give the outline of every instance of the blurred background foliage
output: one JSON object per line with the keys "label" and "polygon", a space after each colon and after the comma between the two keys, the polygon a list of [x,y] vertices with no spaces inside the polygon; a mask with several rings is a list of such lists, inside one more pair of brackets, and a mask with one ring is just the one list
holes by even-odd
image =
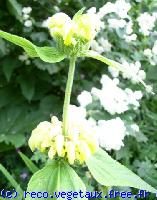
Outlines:
{"label": "blurred background foliage", "polygon": [[[65,60],[60,63],[52,64],[45,63],[38,59],[30,59],[24,54],[22,49],[12,44],[0,39],[0,131],[0,161],[12,174],[16,179],[25,189],[31,173],[30,174],[17,153],[19,149],[37,162],[39,166],[43,164],[46,158],[38,153],[33,155],[27,146],[27,142],[32,129],[41,121],[45,120],[49,120],[50,116],[54,114],[61,118],[63,101],[68,70],[68,60]],[[94,6],[98,9],[109,1],[103,0],[42,0],[38,1],[32,0],[0,0],[0,29],[12,33],[22,36],[32,41],[39,46],[48,45],[53,45],[53,41],[47,29],[43,27],[43,21],[57,12],[61,11],[71,16],[73,16],[77,11],[83,7],[89,8]],[[153,186],[157,187],[157,116],[157,95],[152,96],[145,94],[141,102],[140,108],[135,114],[134,118],[140,126],[140,129],[148,139],[147,142],[139,142],[133,137],[125,137],[125,146],[118,151],[111,151],[112,155],[122,163],[137,173]],[[153,84],[154,93],[157,91],[157,73],[156,66],[150,66],[149,62],[144,57],[142,53],[145,48],[151,46],[156,39],[157,34],[150,38],[139,34],[138,39],[134,44],[130,44],[121,39],[121,32],[115,31],[110,32],[106,29],[100,34],[106,36],[112,44],[112,51],[106,53],[106,56],[115,60],[120,57],[124,57],[131,61],[141,60],[142,67],[147,73],[146,83]],[[79,93],[83,90],[89,90],[94,86],[100,89],[100,79],[103,74],[108,73],[107,67],[103,64],[94,60],[86,59],[78,59],[77,64],[72,97],[71,102],[74,104],[79,104],[76,100]],[[144,0],[140,2],[133,0],[130,2],[132,6],[130,13],[131,18],[136,18],[140,13],[147,12],[152,12],[157,9],[155,1],[151,0]],[[22,7],[31,7],[32,11],[30,15],[31,26],[26,26],[22,11]],[[10,186],[7,180],[0,173],[0,188],[9,188]],[[129,80],[123,80],[122,87],[130,86]],[[86,169],[80,170],[80,175],[84,176]],[[132,88],[142,88],[138,85],[133,85]],[[83,180],[89,184],[87,180],[89,176]],[[139,29],[136,25],[135,31]]]}

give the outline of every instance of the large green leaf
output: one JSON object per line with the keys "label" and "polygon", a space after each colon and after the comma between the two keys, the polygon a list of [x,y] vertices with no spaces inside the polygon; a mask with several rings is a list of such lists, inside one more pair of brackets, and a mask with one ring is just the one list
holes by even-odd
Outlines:
{"label": "large green leaf", "polygon": [[19,46],[23,48],[30,57],[38,57],[38,55],[35,49],[35,47],[33,43],[32,43],[28,40],[22,37],[17,36],[3,31],[1,29],[0,32],[0,37],[1,37]]}
{"label": "large green leaf", "polygon": [[60,62],[62,60],[67,56],[64,55],[60,52],[54,47],[39,47],[35,45],[28,40],[22,37],[17,36],[0,30],[0,37],[1,37],[23,48],[30,57],[38,57],[45,62],[52,63]]}
{"label": "large green leaf", "polygon": [[[65,191],[63,192],[74,191],[81,191],[79,190],[85,191],[85,185],[73,169],[66,163],[54,161],[53,163],[49,164],[46,166],[41,170],[35,173],[32,177],[28,185],[27,191],[32,192],[30,191],[37,192],[45,192],[45,191],[49,193],[49,198],[47,199],[51,199],[52,197],[51,198],[52,194],[55,199],[54,192]],[[30,200],[32,199],[29,194],[26,198],[26,200]],[[37,199],[39,198],[35,198],[33,199]],[[43,199],[45,198],[40,198]]]}
{"label": "large green leaf", "polygon": [[106,152],[101,149],[98,151],[86,161],[86,163],[90,171],[95,179],[101,184],[107,186],[127,186],[145,190],[155,193],[156,191],[155,189],[144,181],[138,176],[124,166],[119,163],[110,157]]}

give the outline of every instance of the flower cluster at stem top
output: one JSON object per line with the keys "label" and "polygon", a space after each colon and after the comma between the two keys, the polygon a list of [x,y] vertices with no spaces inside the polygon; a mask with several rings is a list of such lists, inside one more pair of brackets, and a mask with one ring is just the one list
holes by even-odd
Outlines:
{"label": "flower cluster at stem top", "polygon": [[[59,119],[55,116],[51,117],[51,122],[46,121],[39,123],[39,124],[32,132],[32,134],[29,140],[29,145],[32,151],[36,149],[42,152],[48,153],[48,158],[52,159],[56,156],[63,157],[67,158],[69,163],[73,165],[74,161],[78,161],[82,163],[92,154],[98,149],[98,140],[93,128],[89,125],[88,121],[85,118],[86,113],[82,107],[82,110],[78,109],[78,107],[70,105],[69,110],[69,120],[68,131],[67,135],[63,135],[62,132],[62,122],[58,120]],[[73,118],[73,117],[74,111],[76,115],[74,119]]]}
{"label": "flower cluster at stem top", "polygon": [[48,19],[48,27],[50,31],[51,36],[55,39],[58,44],[60,40],[62,44],[61,46],[62,48],[66,47],[70,47],[70,50],[74,48],[78,50],[85,48],[85,49],[90,47],[90,43],[94,38],[99,30],[101,26],[101,22],[97,15],[88,13],[86,14],[79,14],[71,19],[67,14],[61,12],[54,15]]}

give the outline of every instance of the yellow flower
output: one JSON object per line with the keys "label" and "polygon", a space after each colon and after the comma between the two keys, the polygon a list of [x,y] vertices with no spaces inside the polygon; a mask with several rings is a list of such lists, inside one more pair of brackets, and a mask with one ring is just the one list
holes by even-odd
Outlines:
{"label": "yellow flower", "polygon": [[96,14],[83,14],[78,17],[71,20],[71,18],[67,15],[63,13],[58,13],[54,15],[49,19],[49,23],[48,26],[50,30],[51,36],[57,39],[58,36],[62,38],[64,43],[64,45],[68,46],[72,45],[75,46],[78,42],[82,41],[86,43],[91,42],[91,40],[93,40],[97,32],[98,31],[99,31],[101,25],[101,21],[100,20]]}
{"label": "yellow flower", "polygon": [[58,120],[59,119],[55,116],[54,115],[51,119],[52,128],[49,134],[52,139],[53,137],[58,135],[62,133],[62,122]]}
{"label": "yellow flower", "polygon": [[75,144],[72,142],[70,141],[66,143],[66,147],[67,157],[70,164],[74,164],[75,158],[76,158],[75,153]]}
{"label": "yellow flower", "polygon": [[90,149],[88,145],[85,141],[81,140],[80,140],[78,145],[77,148],[78,146],[78,151],[80,155],[81,160],[85,160],[84,161],[91,155],[91,153]]}
{"label": "yellow flower", "polygon": [[59,12],[61,13],[58,13],[54,15],[50,18],[48,23],[48,27],[50,30],[51,35],[54,37],[62,36],[60,37],[65,38],[69,32],[69,29],[70,31],[72,25],[71,22],[71,18],[67,15],[65,13]]}
{"label": "yellow flower", "polygon": [[[48,152],[48,157],[53,160],[56,155],[60,157],[66,157],[69,163],[73,165],[76,160],[82,163],[89,157],[89,156],[97,151],[98,147],[98,141],[93,128],[89,126],[88,122],[85,117],[86,117],[86,115],[85,111],[78,107],[74,106],[72,106],[70,110],[69,117],[69,123],[67,135],[62,135],[62,122],[58,120],[58,118],[54,116],[51,119],[51,123],[46,121],[40,123],[32,132],[32,134],[29,140],[29,146],[33,152],[36,148],[37,149],[41,152]],[[72,115],[72,114],[72,113],[76,115]]]}
{"label": "yellow flower", "polygon": [[48,157],[51,159],[53,159],[56,153],[56,150],[54,146],[51,146],[48,152]]}
{"label": "yellow flower", "polygon": [[63,153],[64,149],[64,139],[65,139],[63,135],[57,135],[55,138],[55,145],[58,156],[63,157],[61,156],[65,153]]}
{"label": "yellow flower", "polygon": [[32,134],[29,140],[29,142],[28,142],[31,149],[33,151],[36,149],[34,148],[41,149],[39,150],[44,151],[46,147],[49,147],[50,145],[50,140],[49,133],[50,133],[52,128],[53,128],[52,124],[50,122],[44,121],[45,122],[41,122],[32,132]]}

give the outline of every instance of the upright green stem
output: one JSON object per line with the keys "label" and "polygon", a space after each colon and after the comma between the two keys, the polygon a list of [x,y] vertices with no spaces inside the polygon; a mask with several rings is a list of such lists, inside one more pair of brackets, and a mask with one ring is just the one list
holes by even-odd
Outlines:
{"label": "upright green stem", "polygon": [[70,59],[70,63],[69,67],[68,78],[66,86],[65,96],[64,100],[63,113],[63,134],[65,135],[67,134],[68,124],[68,106],[69,108],[71,94],[73,82],[75,69],[75,63],[76,59],[77,58],[73,57],[71,58]]}

